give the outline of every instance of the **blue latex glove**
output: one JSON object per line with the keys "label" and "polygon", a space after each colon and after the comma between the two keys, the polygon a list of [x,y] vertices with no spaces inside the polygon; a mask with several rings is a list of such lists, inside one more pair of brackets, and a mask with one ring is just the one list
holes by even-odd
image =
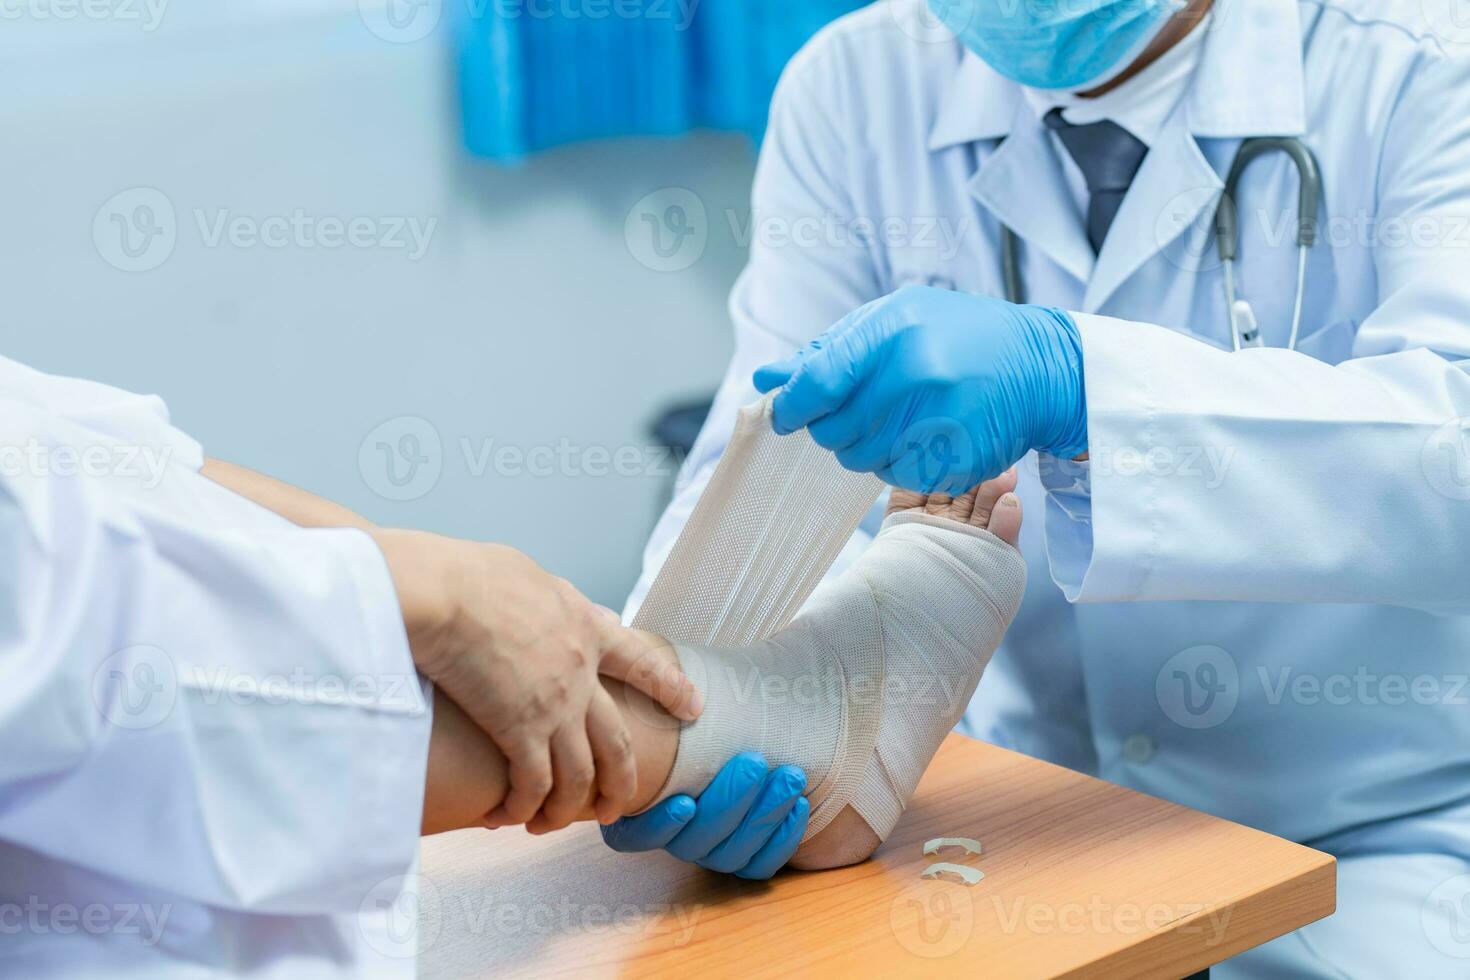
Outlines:
{"label": "blue latex glove", "polygon": [[758,369],[753,382],[763,392],[782,387],[773,404],[773,427],[782,435],[807,426],[815,442],[833,451],[846,469],[875,473],[887,483],[918,492],[959,494],[1002,473],[1032,448],[1063,458],[1072,458],[1087,450],[1087,422],[1080,336],[1075,324],[1066,312],[929,287],[907,287],[852,312],[793,357]]}
{"label": "blue latex glove", "polygon": [[624,818],[601,828],[605,842],[616,851],[633,852],[664,849],[676,857],[708,869],[754,880],[770,879],[791,857],[800,843],[808,822],[809,802],[802,795],[806,781],[804,772],[796,766],[782,766],[768,772],[767,760],[759,753],[742,753],[728,762],[697,800],[686,795],[671,796],[638,816]]}

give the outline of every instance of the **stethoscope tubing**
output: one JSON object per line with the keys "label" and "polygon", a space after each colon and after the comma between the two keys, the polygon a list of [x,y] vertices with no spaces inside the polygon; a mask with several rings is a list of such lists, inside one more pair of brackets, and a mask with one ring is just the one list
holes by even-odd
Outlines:
{"label": "stethoscope tubing", "polygon": [[[1235,279],[1235,261],[1239,248],[1239,226],[1236,202],[1240,183],[1247,166],[1264,154],[1278,152],[1287,154],[1299,174],[1297,237],[1298,255],[1295,297],[1287,350],[1295,350],[1299,333],[1306,280],[1307,253],[1317,240],[1319,204],[1322,190],[1320,170],[1315,156],[1302,140],[1295,137],[1252,137],[1243,141],[1231,163],[1213,221],[1216,250],[1222,264],[1226,311],[1235,350],[1240,350],[1245,342],[1236,316],[1237,294]],[[1026,302],[1026,293],[1019,261],[1019,241],[1013,230],[1004,224],[1001,228],[1001,255],[1002,277],[1007,299],[1018,304]]]}

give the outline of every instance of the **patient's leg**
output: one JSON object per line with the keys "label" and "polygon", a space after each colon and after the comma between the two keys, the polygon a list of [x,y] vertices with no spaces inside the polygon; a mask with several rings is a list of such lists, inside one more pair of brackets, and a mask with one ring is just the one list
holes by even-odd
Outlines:
{"label": "patient's leg", "polygon": [[[509,787],[506,758],[488,736],[443,693],[436,690],[424,809],[421,832],[426,835],[458,829],[483,826],[483,818],[502,803]],[[653,803],[673,764],[679,737],[679,723],[643,694],[617,681],[603,681],[622,711],[631,736],[631,751],[637,763],[637,789],[633,802],[635,809],[642,809]],[[674,650],[659,638],[650,637],[649,656],[675,660]],[[596,820],[594,808],[595,784],[576,820]],[[539,814],[526,827],[533,832],[551,829],[543,814]]]}

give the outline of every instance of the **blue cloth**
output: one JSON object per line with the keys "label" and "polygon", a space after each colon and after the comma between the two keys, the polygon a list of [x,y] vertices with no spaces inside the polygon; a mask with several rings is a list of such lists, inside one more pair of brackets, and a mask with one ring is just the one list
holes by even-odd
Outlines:
{"label": "blue cloth", "polygon": [[487,0],[482,4],[459,5],[455,31],[465,143],[471,154],[511,163],[537,151],[581,140],[624,135],[673,135],[704,127],[744,132],[759,140],[764,129],[771,93],[786,62],[823,24],[864,4],[859,0],[698,0],[599,0],[580,3],[548,3],[543,0]]}

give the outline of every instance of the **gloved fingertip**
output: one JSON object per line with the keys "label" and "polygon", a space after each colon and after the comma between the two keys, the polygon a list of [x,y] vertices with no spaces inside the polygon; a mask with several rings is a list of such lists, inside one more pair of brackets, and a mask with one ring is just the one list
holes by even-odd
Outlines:
{"label": "gloved fingertip", "polygon": [[681,794],[666,801],[665,808],[670,819],[681,824],[686,824],[692,819],[697,811],[695,800],[691,797]]}
{"label": "gloved fingertip", "polygon": [[779,779],[781,787],[785,790],[788,795],[799,795],[805,791],[807,780],[803,769],[797,766],[789,765],[781,767],[778,771],[775,778]]}
{"label": "gloved fingertip", "polygon": [[760,393],[765,394],[784,385],[789,380],[790,372],[781,369],[780,364],[771,364],[757,369],[752,376],[753,385]]}
{"label": "gloved fingertip", "polygon": [[743,868],[735,872],[736,876],[748,880],[766,880],[772,877],[789,862],[799,848],[809,819],[810,807],[808,800],[803,797],[798,799],[771,837]]}
{"label": "gloved fingertip", "polygon": [[777,393],[772,403],[772,427],[776,434],[782,436],[788,435],[795,431],[795,427],[789,424],[786,405],[787,393],[784,389]]}

